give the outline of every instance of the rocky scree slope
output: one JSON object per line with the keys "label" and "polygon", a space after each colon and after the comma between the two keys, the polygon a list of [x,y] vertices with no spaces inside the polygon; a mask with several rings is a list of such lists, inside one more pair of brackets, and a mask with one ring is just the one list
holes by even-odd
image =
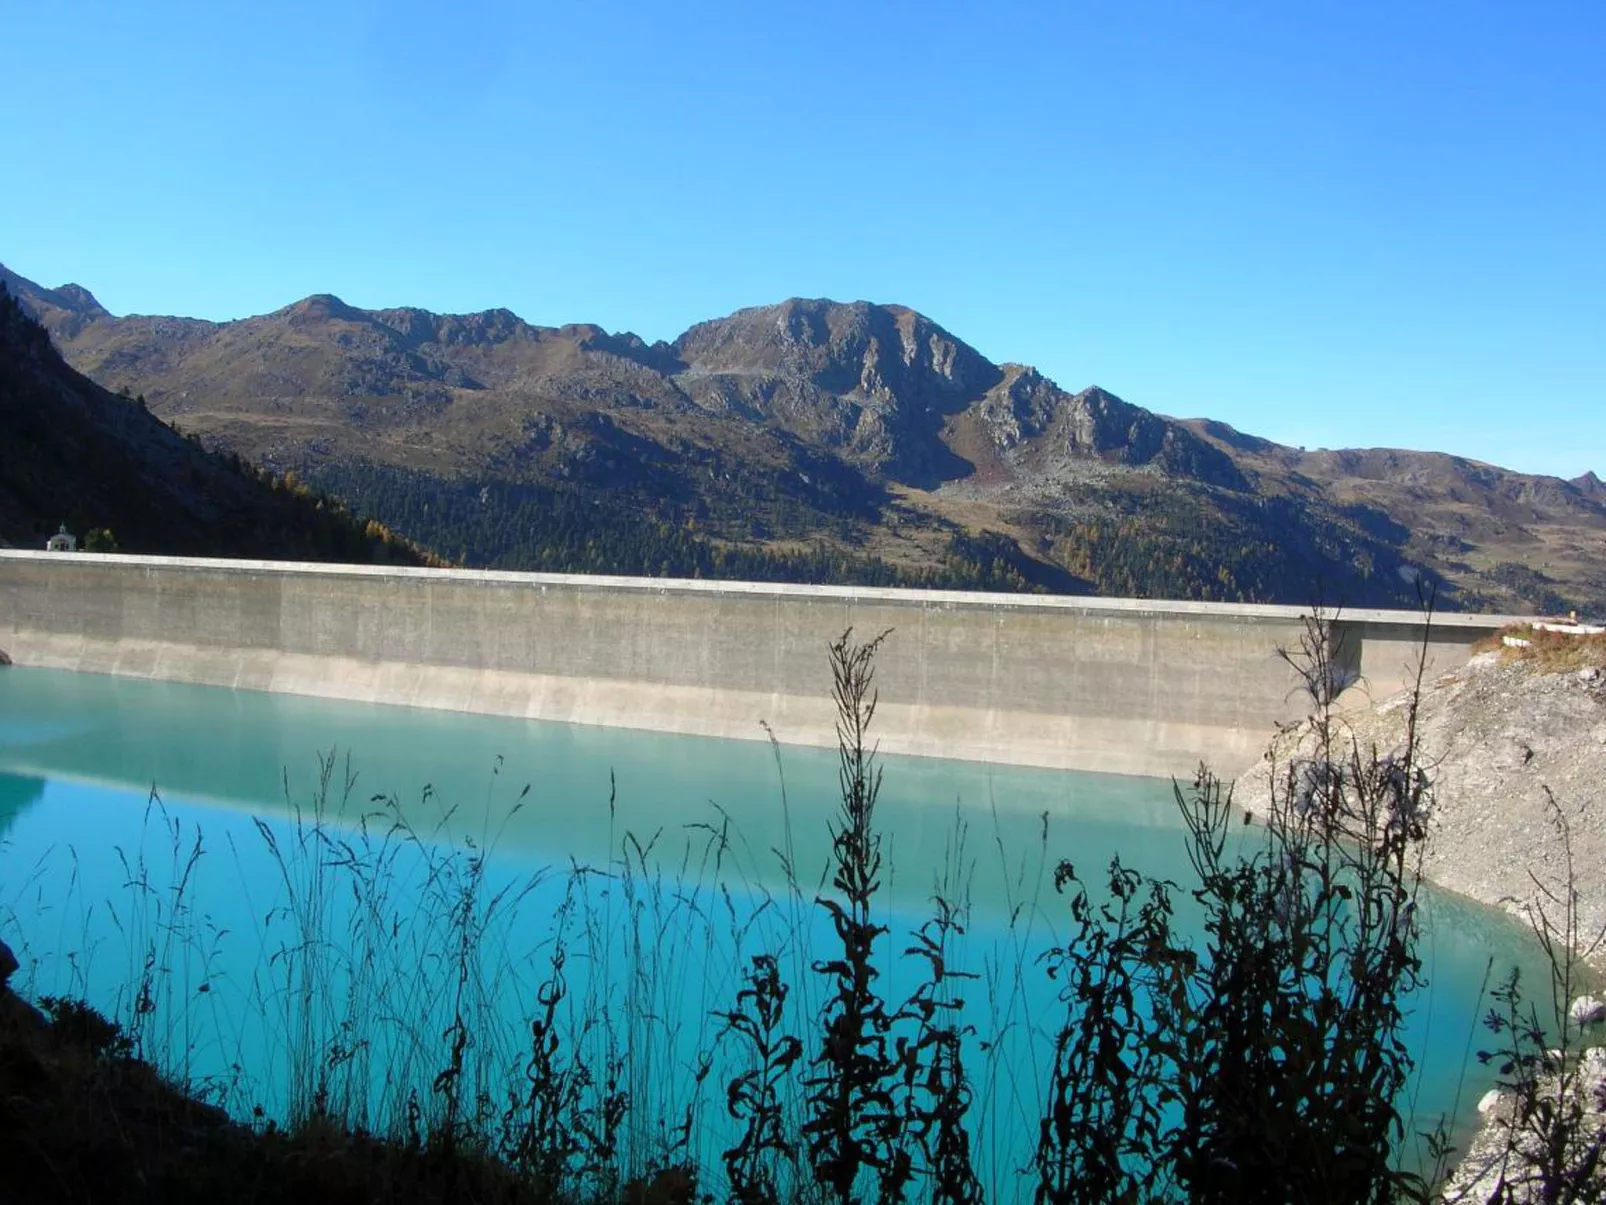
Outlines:
{"label": "rocky scree slope", "polygon": [[[1552,792],[1570,829],[1583,933],[1599,934],[1606,925],[1606,651],[1604,647],[1590,663],[1552,673],[1527,660],[1493,651],[1477,654],[1466,666],[1424,686],[1418,714],[1419,754],[1434,786],[1435,801],[1423,872],[1435,883],[1473,899],[1521,914],[1538,896],[1529,872],[1553,890],[1566,880],[1563,847],[1545,792]],[[1404,693],[1342,713],[1341,732],[1357,741],[1363,753],[1374,748],[1385,754],[1402,747],[1409,699]],[[1245,773],[1235,786],[1234,799],[1252,813],[1266,810],[1270,768],[1307,753],[1307,733],[1295,733],[1275,743],[1271,760]]]}

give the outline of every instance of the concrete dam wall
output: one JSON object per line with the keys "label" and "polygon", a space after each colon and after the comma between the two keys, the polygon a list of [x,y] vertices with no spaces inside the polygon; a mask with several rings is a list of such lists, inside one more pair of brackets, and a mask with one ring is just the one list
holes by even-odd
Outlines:
{"label": "concrete dam wall", "polygon": [[[1254,763],[1279,722],[1302,714],[1296,676],[1277,651],[1299,647],[1305,609],[1290,607],[238,561],[0,551],[0,648],[16,664],[326,697],[745,739],[817,745],[835,744],[826,644],[851,626],[860,639],[891,629],[877,662],[879,746],[889,752],[1145,775],[1189,775],[1202,758],[1228,776]],[[1407,681],[1422,647],[1423,622],[1415,612],[1345,612],[1336,623],[1337,661],[1361,691],[1380,698]],[[1470,644],[1510,620],[1501,616],[1435,616],[1428,644],[1429,673],[1464,662]]]}

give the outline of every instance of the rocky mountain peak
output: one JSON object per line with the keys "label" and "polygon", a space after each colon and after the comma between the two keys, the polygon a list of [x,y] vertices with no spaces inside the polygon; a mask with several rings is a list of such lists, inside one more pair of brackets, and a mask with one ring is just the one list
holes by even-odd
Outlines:
{"label": "rocky mountain peak", "polygon": [[1008,450],[1043,433],[1066,394],[1031,366],[1010,363],[1001,366],[1001,381],[985,397],[979,407],[979,415],[985,431],[1000,450]]}
{"label": "rocky mountain peak", "polygon": [[945,417],[961,411],[997,383],[999,370],[973,349],[924,316],[905,307],[794,298],[775,305],[750,308],[688,329],[669,349],[679,360],[675,384],[707,410],[741,413],[783,427],[803,439],[846,454],[856,461],[910,483],[930,484],[964,474],[969,468],[941,444],[940,431]]}
{"label": "rocky mountain peak", "polygon": [[1237,490],[1247,488],[1247,482],[1228,456],[1181,425],[1131,404],[1096,385],[1071,394],[1029,366],[1008,363],[1001,368],[1001,381],[983,398],[976,411],[983,431],[1006,462],[1019,466],[1029,463],[1043,472],[1088,459],[1137,467],[1151,465],[1164,471]]}
{"label": "rocky mountain peak", "polygon": [[337,296],[330,294],[314,294],[277,311],[271,316],[283,319],[293,326],[304,326],[336,320],[352,322],[368,322],[372,320],[367,313],[350,306]]}
{"label": "rocky mountain peak", "polygon": [[906,307],[795,298],[775,305],[750,308],[691,328],[672,345],[690,371],[697,374],[762,372],[807,379],[838,394],[886,395],[907,388],[955,397],[979,396],[997,380],[998,370],[986,359],[931,320]]}
{"label": "rocky mountain peak", "polygon": [[1606,500],[1606,484],[1592,471],[1587,471],[1580,476],[1572,479],[1570,483],[1586,495],[1593,498]]}
{"label": "rocky mountain peak", "polygon": [[419,336],[427,341],[446,346],[498,346],[521,337],[535,337],[537,330],[509,309],[499,307],[469,314],[438,315],[425,310],[419,324]]}
{"label": "rocky mountain peak", "polygon": [[18,301],[29,316],[43,325],[56,337],[75,338],[88,324],[111,316],[89,290],[73,282],[53,289],[44,288],[12,272],[0,263],[0,285]]}
{"label": "rocky mountain peak", "polygon": [[418,342],[429,342],[438,338],[441,321],[440,317],[428,310],[417,307],[401,307],[373,312],[372,316],[376,321],[408,339]]}
{"label": "rocky mountain peak", "polygon": [[75,283],[68,283],[51,291],[54,300],[64,308],[89,320],[110,316],[109,312],[103,307],[89,290]]}

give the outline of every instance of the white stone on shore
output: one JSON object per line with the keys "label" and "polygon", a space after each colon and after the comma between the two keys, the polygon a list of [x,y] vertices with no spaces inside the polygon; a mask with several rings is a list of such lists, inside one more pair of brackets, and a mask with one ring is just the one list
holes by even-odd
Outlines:
{"label": "white stone on shore", "polygon": [[1593,1076],[1599,1078],[1606,1078],[1606,1047],[1595,1046],[1584,1051],[1581,1061],[1581,1070],[1585,1076]]}
{"label": "white stone on shore", "polygon": [[1606,1002],[1595,996],[1585,995],[1574,1000],[1569,1009],[1569,1017],[1577,1025],[1596,1024],[1606,1019]]}
{"label": "white stone on shore", "polygon": [[1480,1099],[1477,1105],[1477,1110],[1480,1115],[1487,1116],[1499,1108],[1505,1098],[1505,1093],[1498,1089],[1491,1089]]}

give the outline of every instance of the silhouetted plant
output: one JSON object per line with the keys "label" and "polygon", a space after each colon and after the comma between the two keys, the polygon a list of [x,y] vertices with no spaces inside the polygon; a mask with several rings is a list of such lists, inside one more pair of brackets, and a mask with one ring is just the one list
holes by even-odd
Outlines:
{"label": "silhouetted plant", "polygon": [[1067,1014],[1055,1039],[1045,1114],[1041,1122],[1034,1161],[1037,1179],[1034,1199],[1042,1205],[1152,1200],[1170,1171],[1161,1156],[1167,1135],[1166,1108],[1178,1101],[1174,1084],[1180,1054],[1173,1024],[1186,999],[1186,976],[1194,971],[1194,957],[1173,939],[1168,884],[1145,879],[1113,858],[1109,868],[1109,900],[1095,908],[1069,862],[1061,862],[1053,876],[1057,892],[1071,891],[1072,930],[1068,941],[1047,951],[1042,959],[1050,978],[1059,981]]}
{"label": "silhouetted plant", "polygon": [[[195,877],[204,853],[199,828],[188,830],[171,814],[154,786],[146,796],[145,823],[159,823],[166,839],[167,864],[164,877],[141,849],[131,854],[120,847],[115,851],[128,893],[125,910],[112,909],[113,920],[130,941],[132,991],[124,1006],[113,1013],[140,1058],[166,1057],[187,1074],[194,1036],[174,1029],[169,1005],[177,995],[193,990],[205,991],[207,971],[203,968],[201,984],[174,982],[174,966],[185,963],[184,948],[197,940],[210,926],[195,914]],[[167,1025],[157,1032],[159,1013]],[[203,966],[211,961],[209,952],[204,954]]]}
{"label": "silhouetted plant", "polygon": [[882,843],[872,821],[882,776],[868,735],[878,700],[873,688],[874,658],[887,632],[863,644],[853,642],[850,630],[829,647],[839,756],[840,812],[832,825],[832,883],[839,896],[820,896],[817,902],[831,917],[841,954],[815,962],[813,969],[832,983],[822,1019],[821,1049],[813,1061],[813,1074],[804,1080],[809,1115],[802,1129],[817,1180],[843,1205],[858,1200],[861,1171],[874,1172],[880,1201],[901,1201],[913,1172],[911,1159],[902,1142],[903,1119],[892,1091],[898,1067],[888,1045],[893,1016],[876,988],[875,945],[887,930],[872,919],[872,905],[880,885]]}
{"label": "silhouetted plant", "polygon": [[941,891],[934,897],[935,915],[924,923],[904,955],[925,962],[927,973],[900,1014],[916,1023],[915,1037],[898,1041],[897,1050],[906,1098],[909,1137],[922,1148],[922,1171],[928,1180],[933,1205],[975,1205],[985,1199],[972,1159],[970,1134],[966,1124],[974,1095],[963,1057],[964,1042],[975,1030],[961,1021],[966,1001],[954,991],[954,984],[977,977],[950,965],[953,942],[964,935],[964,925],[955,907]]}
{"label": "silhouetted plant", "polygon": [[[450,882],[442,892],[449,907],[449,920],[452,1011],[450,1021],[442,1036],[446,1039],[448,1059],[435,1078],[431,1089],[443,1100],[444,1112],[436,1125],[436,1140],[453,1149],[465,1138],[484,1133],[489,1111],[489,1098],[483,1091],[473,1092],[473,1085],[464,1083],[468,1051],[474,1040],[474,1022],[484,1018],[488,1011],[484,1000],[473,1000],[478,986],[476,972],[479,946],[483,940],[485,915],[480,897],[484,876],[483,856],[472,850],[465,859],[452,859]],[[465,1116],[465,1108],[476,1108],[476,1116]],[[465,1102],[465,1087],[471,1099]]]}
{"label": "silhouetted plant", "polygon": [[[566,1182],[572,1160],[580,1153],[580,1139],[573,1126],[573,1118],[580,1109],[584,1088],[583,1079],[564,1056],[559,1013],[568,991],[564,970],[568,954],[561,930],[551,951],[547,977],[537,990],[537,1013],[530,1021],[530,1041],[523,1096],[512,1100],[503,1118],[504,1156],[543,1192],[555,1192]],[[572,901],[566,899],[562,909],[566,913]]]}
{"label": "silhouetted plant", "polygon": [[1177,1179],[1194,1201],[1312,1201],[1356,1203],[1426,1196],[1424,1177],[1399,1167],[1394,1156],[1405,1133],[1398,1102],[1415,1064],[1403,1038],[1403,998],[1422,982],[1415,900],[1432,791],[1417,754],[1416,719],[1420,681],[1409,695],[1403,744],[1392,755],[1361,747],[1337,718],[1335,699],[1345,680],[1335,664],[1331,622],[1319,612],[1307,618],[1300,651],[1289,656],[1313,706],[1305,731],[1308,753],[1273,769],[1270,801],[1258,846],[1247,854],[1227,854],[1231,794],[1202,769],[1190,794],[1177,793],[1188,830],[1189,855],[1200,884],[1193,894],[1205,912],[1206,948],[1194,973],[1181,1045],[1183,1119],[1172,1154]]}
{"label": "silhouetted plant", "polygon": [[83,1000],[46,995],[39,1000],[39,1008],[49,1019],[56,1034],[66,1044],[83,1049],[96,1058],[115,1061],[135,1057],[135,1042],[120,1026]]}
{"label": "silhouetted plant", "polygon": [[[1415,898],[1431,793],[1416,753],[1416,693],[1409,704],[1404,745],[1392,755],[1361,747],[1342,727],[1333,704],[1345,681],[1334,660],[1331,624],[1320,612],[1308,619],[1300,650],[1290,655],[1312,704],[1297,758],[1274,768],[1266,822],[1235,843],[1230,791],[1202,766],[1190,790],[1174,787],[1197,885],[1190,892],[1203,914],[1204,948],[1197,951],[1173,935],[1170,886],[1111,864],[1108,901],[1095,909],[1079,883],[1072,897],[1073,937],[1048,955],[1069,1012],[1060,1034],[1036,1161],[1039,1202],[1141,1201],[1181,1196],[1192,1202],[1326,1202],[1334,1205],[1427,1198],[1427,1179],[1397,1165],[1405,1125],[1398,1104],[1414,1064],[1403,1037],[1403,998],[1421,983]],[[1077,881],[1064,863],[1055,876],[1060,890]]]}
{"label": "silhouetted plant", "polygon": [[733,1078],[727,1088],[727,1112],[742,1128],[735,1144],[723,1153],[732,1205],[775,1205],[780,1199],[772,1165],[773,1158],[796,1159],[796,1145],[786,1136],[783,1100],[785,1085],[804,1050],[799,1038],[783,1031],[787,987],[782,980],[773,954],[754,955],[743,990],[738,993],[736,1007],[725,1015],[726,1031],[739,1037],[750,1051],[751,1067]]}

